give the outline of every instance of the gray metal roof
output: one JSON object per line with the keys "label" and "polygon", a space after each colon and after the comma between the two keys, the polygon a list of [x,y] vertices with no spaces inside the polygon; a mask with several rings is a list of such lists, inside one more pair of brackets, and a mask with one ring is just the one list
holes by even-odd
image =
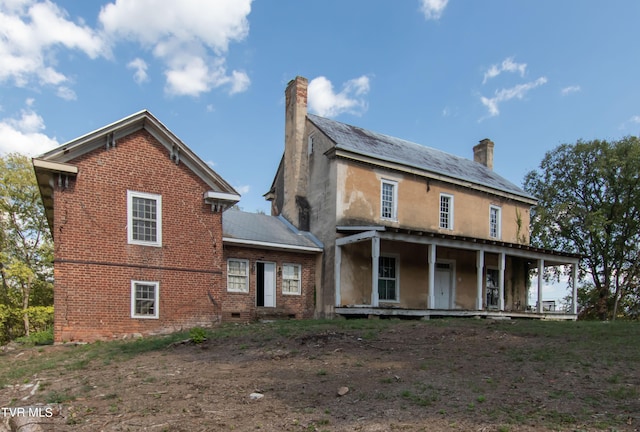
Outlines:
{"label": "gray metal roof", "polygon": [[382,134],[314,115],[308,113],[307,118],[334,142],[337,149],[343,150],[429,172],[516,195],[531,200],[536,200],[533,196],[480,163],[435,149],[397,138]]}
{"label": "gray metal roof", "polygon": [[228,209],[223,214],[223,236],[225,240],[234,243],[263,247],[289,249],[304,250],[315,252],[321,251],[323,246],[321,242],[308,232],[299,231],[282,216],[273,216],[262,214],[245,212],[233,209]]}

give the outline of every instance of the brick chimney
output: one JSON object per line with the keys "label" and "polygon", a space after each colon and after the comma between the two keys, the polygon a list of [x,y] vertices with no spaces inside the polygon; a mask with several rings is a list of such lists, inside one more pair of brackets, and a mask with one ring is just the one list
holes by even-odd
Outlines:
{"label": "brick chimney", "polygon": [[486,138],[481,140],[477,145],[473,147],[474,155],[474,161],[480,163],[484,165],[491,170],[493,170],[493,168],[494,142]]}
{"label": "brick chimney", "polygon": [[299,76],[289,82],[285,91],[285,142],[284,165],[284,198],[282,215],[295,226],[303,230],[309,230],[308,216],[310,211],[306,198],[308,178],[308,165],[307,150],[304,140],[307,109],[307,97],[308,79]]}

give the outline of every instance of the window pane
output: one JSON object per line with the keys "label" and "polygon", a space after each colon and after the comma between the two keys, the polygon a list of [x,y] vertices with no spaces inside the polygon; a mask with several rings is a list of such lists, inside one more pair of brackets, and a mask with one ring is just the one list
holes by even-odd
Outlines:
{"label": "window pane", "polygon": [[132,197],[132,234],[134,240],[153,242],[157,242],[157,204],[156,200],[137,197]]}
{"label": "window pane", "polygon": [[385,218],[394,218],[394,185],[389,183],[382,183],[382,190],[381,205],[382,207],[381,212],[381,216]]}
{"label": "window pane", "polygon": [[450,228],[450,197],[446,196],[441,196],[440,203],[440,227],[446,229]]}
{"label": "window pane", "polygon": [[397,300],[396,279],[396,259],[392,257],[379,257],[378,278],[378,296],[379,300],[393,301]]}
{"label": "window pane", "polygon": [[155,306],[156,298],[155,285],[137,284],[135,286],[135,315],[155,315]]}
{"label": "window pane", "polygon": [[284,265],[282,269],[282,274],[283,278],[282,285],[282,289],[284,293],[291,293],[296,294],[301,292],[300,277],[300,265]]}

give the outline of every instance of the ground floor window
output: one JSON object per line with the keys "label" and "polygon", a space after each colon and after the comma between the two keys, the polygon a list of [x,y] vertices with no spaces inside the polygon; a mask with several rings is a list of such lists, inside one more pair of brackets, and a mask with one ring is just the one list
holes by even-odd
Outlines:
{"label": "ground floor window", "polygon": [[282,267],[282,290],[283,294],[301,294],[301,266],[293,264],[284,264]]}
{"label": "ground floor window", "polygon": [[131,281],[131,314],[132,318],[158,318],[159,314],[158,308],[159,286],[159,282],[139,281]]}
{"label": "ground floor window", "polygon": [[249,292],[249,264],[248,260],[232,259],[227,260],[227,290],[234,292]]}
{"label": "ground floor window", "polygon": [[396,258],[392,257],[383,256],[379,257],[378,278],[378,297],[380,301],[398,301],[397,284]]}

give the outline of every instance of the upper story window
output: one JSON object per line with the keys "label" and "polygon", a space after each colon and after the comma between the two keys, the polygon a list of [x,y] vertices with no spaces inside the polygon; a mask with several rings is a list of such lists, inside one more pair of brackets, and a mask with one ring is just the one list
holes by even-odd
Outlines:
{"label": "upper story window", "polygon": [[382,301],[392,301],[394,302],[398,301],[398,291],[397,268],[396,258],[387,256],[379,256],[378,279],[378,298]]}
{"label": "upper story window", "polygon": [[282,267],[282,290],[283,294],[297,295],[301,294],[301,266],[294,264],[284,264]]}
{"label": "upper story window", "polygon": [[397,182],[383,179],[381,182],[381,218],[395,220],[397,219]]}
{"label": "upper story window", "polygon": [[162,202],[161,195],[131,191],[127,191],[128,233],[128,243],[152,246],[162,246]]}
{"label": "upper story window", "polygon": [[227,264],[227,290],[234,292],[249,292],[249,260],[233,259],[228,259]]}
{"label": "upper story window", "polygon": [[496,206],[491,205],[490,208],[490,213],[489,234],[491,238],[501,239],[501,208]]}
{"label": "upper story window", "polygon": [[452,230],[453,228],[453,206],[454,198],[452,195],[444,194],[440,194],[440,209],[439,224],[440,228]]}

